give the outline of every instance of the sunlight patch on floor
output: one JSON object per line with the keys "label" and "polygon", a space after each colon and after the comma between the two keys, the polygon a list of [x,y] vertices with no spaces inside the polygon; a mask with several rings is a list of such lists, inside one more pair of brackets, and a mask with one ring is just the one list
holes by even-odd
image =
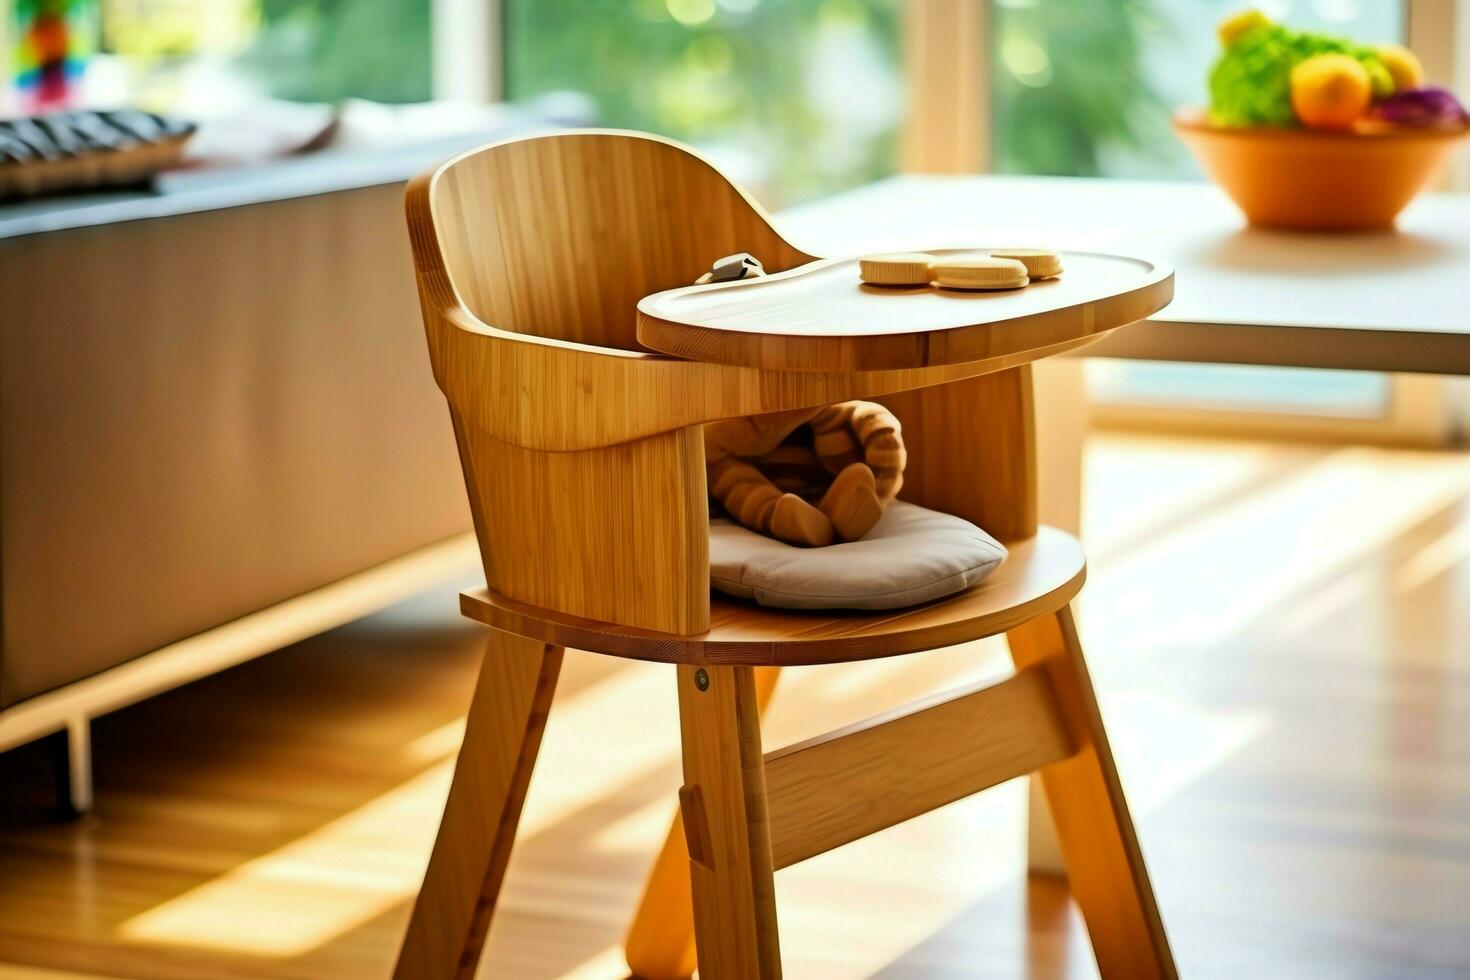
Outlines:
{"label": "sunlight patch on floor", "polygon": [[1141,691],[1127,691],[1107,700],[1110,740],[1119,769],[1128,774],[1129,807],[1138,815],[1152,810],[1266,733],[1271,723],[1265,710],[1210,711],[1180,699]]}
{"label": "sunlight patch on floor", "polygon": [[605,948],[582,963],[562,974],[560,980],[618,980],[628,976],[628,970],[620,944]]}
{"label": "sunlight patch on floor", "polygon": [[[616,797],[636,774],[665,773],[667,797],[671,802],[679,784],[676,688],[673,671],[666,665],[629,661],[610,675],[565,704],[561,698],[554,703],[540,751],[545,765],[538,765],[519,826],[523,838],[540,833],[594,802]],[[571,650],[564,670],[575,668],[571,660],[596,656]]]}
{"label": "sunlight patch on floor", "polygon": [[617,818],[603,823],[591,838],[591,844],[596,850],[614,852],[626,852],[647,848],[649,842],[657,839],[668,830],[677,805],[677,798],[659,796]]}
{"label": "sunlight patch on floor", "polygon": [[398,752],[405,762],[412,764],[427,765],[457,754],[462,743],[466,724],[466,717],[461,717],[419,736],[406,744]]}
{"label": "sunlight patch on floor", "polygon": [[1418,523],[1461,500],[1470,490],[1470,460],[1438,454],[1342,449],[1277,481],[1200,514],[1179,532],[1159,537],[1092,567],[1089,582],[1081,597],[1082,608],[1098,613],[1085,619],[1084,634],[1089,643],[1127,652],[1131,659],[1197,648],[1241,632],[1295,595],[1379,558],[1387,544]]}
{"label": "sunlight patch on floor", "polygon": [[[1175,440],[1111,434],[1104,440],[1093,439],[1085,456],[1085,546],[1090,562],[1105,564],[1115,555],[1146,542],[1151,529],[1193,519],[1212,500],[1246,495],[1249,489],[1289,470],[1280,446],[1258,442]],[[1303,458],[1324,454],[1322,449],[1298,449]]]}
{"label": "sunlight patch on floor", "polygon": [[226,873],[119,924],[118,935],[132,942],[203,947],[277,959],[302,955],[389,910],[417,891],[424,871],[423,859],[433,840],[453,769],[453,760],[445,760],[365,804],[278,849],[238,865]]}
{"label": "sunlight patch on floor", "polygon": [[776,879],[784,958],[788,975],[830,978],[867,978],[879,965],[892,963],[998,889],[1017,883],[1024,870],[1024,780],[1016,780],[778,872]]}
{"label": "sunlight patch on floor", "polygon": [[[427,854],[435,835],[464,723],[462,719],[429,732],[404,747],[409,759],[440,759],[419,775],[282,847],[248,861],[199,886],[121,923],[118,934],[129,941],[212,948],[272,957],[300,956],[412,898],[422,881],[423,865],[419,853]],[[657,666],[638,663],[555,705],[543,744],[544,759],[553,759],[553,778],[535,778],[520,825],[523,838],[542,832],[592,801],[613,796],[633,772],[675,767],[674,686],[651,683],[663,676]],[[662,710],[628,711],[628,705],[658,705],[662,697],[669,702]],[[649,812],[643,833],[656,835],[654,815]],[[629,846],[636,840],[609,841],[608,846]],[[665,820],[673,813],[666,802]]]}
{"label": "sunlight patch on floor", "polygon": [[1395,576],[1395,587],[1401,592],[1411,592],[1448,571],[1470,556],[1470,522],[1452,529],[1423,547],[1398,570]]}
{"label": "sunlight patch on floor", "polygon": [[1303,636],[1312,633],[1362,599],[1364,585],[1360,578],[1349,574],[1345,575],[1302,597],[1280,612],[1277,621],[1284,636]]}

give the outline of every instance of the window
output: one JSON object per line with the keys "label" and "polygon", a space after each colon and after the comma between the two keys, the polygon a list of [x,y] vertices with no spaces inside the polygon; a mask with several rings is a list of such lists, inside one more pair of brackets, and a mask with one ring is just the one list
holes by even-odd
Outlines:
{"label": "window", "polygon": [[556,91],[579,92],[592,102],[603,125],[649,130],[696,144],[769,205],[778,207],[879,179],[896,171],[897,138],[905,107],[897,41],[901,0],[504,0],[506,96],[514,100]]}
{"label": "window", "polygon": [[1205,103],[1207,71],[1219,51],[1214,26],[1227,15],[1253,5],[1274,19],[1305,29],[1326,31],[1377,43],[1404,38],[1403,5],[1393,0],[993,0],[991,25],[993,52],[992,88],[994,169],[1002,172],[1060,175],[1199,179],[1200,171],[1169,130],[1168,115],[1175,107]]}
{"label": "window", "polygon": [[[1251,4],[1244,0],[992,0],[992,167],[1000,172],[1135,178],[1202,179],[1198,167],[1169,129],[1169,114],[1176,106],[1205,104],[1207,71],[1219,51],[1213,26],[1229,14]],[[1384,376],[1365,373],[1143,363],[1128,361],[1091,361],[1087,366],[1090,392],[1101,403],[1368,418],[1382,416],[1390,407],[1391,387]],[[1334,32],[1369,42],[1400,40],[1405,35],[1403,5],[1387,0],[1257,0],[1268,16],[1301,28]]]}
{"label": "window", "polygon": [[390,103],[427,101],[431,96],[431,27],[430,0],[259,0],[259,28],[236,64],[274,97],[294,100],[335,102],[350,97]]}

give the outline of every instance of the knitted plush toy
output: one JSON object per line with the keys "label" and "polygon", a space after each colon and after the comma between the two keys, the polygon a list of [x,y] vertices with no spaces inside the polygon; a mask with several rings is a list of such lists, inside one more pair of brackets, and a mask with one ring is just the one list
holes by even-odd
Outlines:
{"label": "knitted plush toy", "polygon": [[826,407],[726,420],[705,425],[705,446],[709,492],[737,522],[751,529],[793,544],[815,546],[830,544],[835,539],[856,540],[871,530],[901,488],[906,456],[898,420],[884,407],[873,402],[852,401]]}
{"label": "knitted plush toy", "polygon": [[[852,401],[820,408],[738,418],[707,424],[704,430],[708,489],[734,520],[748,528],[792,544],[822,547],[835,539],[857,540],[871,530],[901,488],[906,456],[898,420],[884,407],[872,402]],[[765,275],[762,264],[747,252],[719,258],[697,284],[729,282]]]}

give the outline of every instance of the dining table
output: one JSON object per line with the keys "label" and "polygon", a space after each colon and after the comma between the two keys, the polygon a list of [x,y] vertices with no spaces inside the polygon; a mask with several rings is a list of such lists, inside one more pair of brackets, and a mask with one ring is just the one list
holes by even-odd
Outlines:
{"label": "dining table", "polygon": [[1449,376],[1470,374],[1470,192],[1425,193],[1408,206],[1392,230],[1342,233],[1288,231],[1251,226],[1220,189],[1203,182],[993,175],[900,175],[783,210],[775,217],[780,231],[814,255],[843,255],[1003,243],[1013,247],[1113,251],[1156,256],[1176,269],[1176,298],[1159,313],[1036,369],[1041,512],[1048,522],[1075,532],[1080,529],[1082,448],[1088,413],[1082,358],[1101,358],[1205,364],[1250,365]]}
{"label": "dining table", "polygon": [[[1338,370],[1452,377],[1470,375],[1470,192],[1423,193],[1402,213],[1393,229],[1345,233],[1291,231],[1251,226],[1220,189],[1204,182],[1003,175],[900,175],[780,211],[775,224],[788,239],[814,255],[844,255],[1002,244],[1006,247],[1118,252],[1155,257],[1175,269],[1174,301],[1139,323],[1034,366],[1038,507],[1042,522],[1087,537],[1081,526],[1084,444],[1090,416],[1083,362],[1089,358]],[[1061,873],[1062,863],[1050,815],[1033,779],[1028,844],[1031,871]]]}
{"label": "dining table", "polygon": [[1221,190],[1202,182],[976,175],[972,176],[899,176],[781,212],[779,229],[820,254],[845,254],[998,242],[1062,249],[1118,250],[1159,256],[1177,270],[1176,299],[1161,312],[1078,352],[1080,356],[1452,375],[1470,375],[1470,193],[1428,193],[1413,202],[1390,231],[1317,233],[1251,227]]}

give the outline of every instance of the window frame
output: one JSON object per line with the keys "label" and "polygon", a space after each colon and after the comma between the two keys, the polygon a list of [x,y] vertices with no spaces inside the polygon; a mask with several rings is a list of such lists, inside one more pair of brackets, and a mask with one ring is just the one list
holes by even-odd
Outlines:
{"label": "window frame", "polygon": [[[1427,78],[1441,80],[1457,93],[1470,93],[1470,0],[1404,0],[1406,44],[1421,58]],[[1461,153],[1458,159],[1448,167],[1439,184],[1440,189],[1470,192],[1470,159]]]}
{"label": "window frame", "polygon": [[431,0],[431,44],[432,96],[436,101],[495,102],[501,99],[505,90],[503,46],[504,28],[502,3],[498,0]]}

